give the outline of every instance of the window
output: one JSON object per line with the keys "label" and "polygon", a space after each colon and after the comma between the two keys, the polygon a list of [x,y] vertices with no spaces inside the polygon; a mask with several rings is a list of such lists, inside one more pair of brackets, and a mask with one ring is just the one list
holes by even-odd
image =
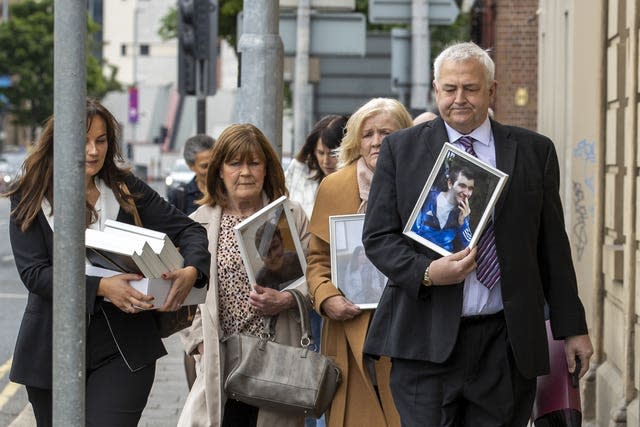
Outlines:
{"label": "window", "polygon": [[127,48],[126,44],[121,44],[120,50],[121,54],[121,56],[126,56],[127,54]]}
{"label": "window", "polygon": [[139,52],[141,56],[147,56],[149,55],[150,47],[148,44],[141,44],[140,47]]}

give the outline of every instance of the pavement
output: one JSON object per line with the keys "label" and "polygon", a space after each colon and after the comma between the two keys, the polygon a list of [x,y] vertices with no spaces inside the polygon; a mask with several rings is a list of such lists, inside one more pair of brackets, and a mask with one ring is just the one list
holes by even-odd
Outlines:
{"label": "pavement", "polygon": [[[145,409],[138,425],[140,427],[175,427],[188,393],[188,389],[184,372],[182,347],[178,335],[163,340],[169,354],[158,360],[156,367],[156,374],[154,383]],[[30,404],[28,404],[8,427],[36,427],[34,415]]]}

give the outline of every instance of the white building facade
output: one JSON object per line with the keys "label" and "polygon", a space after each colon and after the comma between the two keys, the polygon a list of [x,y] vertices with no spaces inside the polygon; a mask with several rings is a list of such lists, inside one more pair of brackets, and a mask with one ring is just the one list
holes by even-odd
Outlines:
{"label": "white building facade", "polygon": [[121,0],[117,1],[104,1],[103,6],[103,53],[105,61],[118,67],[118,80],[126,85],[132,85],[136,82],[146,85],[163,85],[175,82],[177,77],[177,39],[163,41],[158,34],[162,17],[166,15],[170,9],[176,5],[176,0]]}

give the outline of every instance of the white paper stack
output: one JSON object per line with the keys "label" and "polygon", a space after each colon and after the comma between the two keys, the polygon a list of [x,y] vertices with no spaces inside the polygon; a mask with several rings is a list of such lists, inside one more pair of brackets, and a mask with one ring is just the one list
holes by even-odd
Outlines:
{"label": "white paper stack", "polygon": [[103,231],[91,229],[85,230],[85,245],[87,249],[87,257],[92,265],[114,271],[141,274],[150,279],[159,279],[165,273],[183,267],[184,260],[176,247],[166,234],[156,231],[112,220],[107,220]]}
{"label": "white paper stack", "polygon": [[[150,295],[154,297],[153,304],[153,309],[162,307],[166,299],[171,286],[171,281],[162,279],[156,279],[142,278],[144,279],[129,282],[132,287],[146,295]],[[207,287],[197,288],[193,287],[184,301],[182,305],[191,305],[204,303],[206,298]],[[85,269],[85,274],[89,276],[104,277],[110,277],[114,275],[121,274],[121,272],[102,268],[91,265],[87,265]]]}

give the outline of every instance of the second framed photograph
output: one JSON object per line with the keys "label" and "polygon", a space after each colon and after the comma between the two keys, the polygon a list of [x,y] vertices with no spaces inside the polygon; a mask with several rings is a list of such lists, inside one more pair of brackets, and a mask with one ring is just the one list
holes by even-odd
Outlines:
{"label": "second framed photograph", "polygon": [[332,282],[351,302],[363,309],[375,309],[379,301],[385,286],[387,279],[370,261],[365,254],[362,242],[362,234],[365,214],[354,214],[352,215],[338,215],[329,217],[330,225],[330,246]]}
{"label": "second framed photograph", "polygon": [[449,143],[445,144],[424,186],[419,198],[405,227],[403,233],[416,241],[445,256],[459,251],[467,247],[473,248],[477,243],[493,211],[494,206],[509,176]]}
{"label": "second framed photograph", "polygon": [[287,196],[282,196],[235,226],[235,231],[240,250],[250,283],[279,290],[297,286],[305,280],[306,263],[303,250],[287,200]]}

